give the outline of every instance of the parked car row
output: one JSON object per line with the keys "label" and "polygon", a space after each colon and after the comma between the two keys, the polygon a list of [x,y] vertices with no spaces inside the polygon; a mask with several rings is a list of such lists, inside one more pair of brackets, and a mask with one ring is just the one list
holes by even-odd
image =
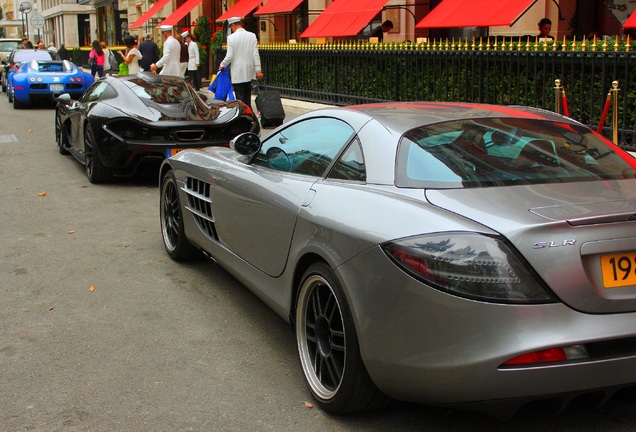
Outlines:
{"label": "parked car row", "polygon": [[383,407],[397,400],[477,410],[506,417],[527,404],[542,402],[559,410],[574,400],[603,402],[614,394],[633,395],[636,390],[636,207],[636,159],[589,128],[563,116],[531,108],[452,103],[388,103],[317,110],[290,121],[261,138],[257,117],[241,102],[209,104],[182,78],[145,74],[101,78],[75,101],[69,94],[59,95],[55,115],[56,143],[61,154],[71,154],[85,165],[89,181],[98,183],[133,174],[144,161],[159,161],[161,237],[167,254],[178,262],[207,256],[231,273],[293,327],[304,382],[319,406],[330,413],[347,413]]}
{"label": "parked car row", "polygon": [[66,60],[53,60],[49,51],[34,49],[20,49],[12,51],[7,60],[3,62],[3,66],[1,79],[2,91],[6,92],[9,100],[15,109],[23,108],[30,105],[35,101],[55,101],[60,95],[67,93],[74,97],[79,98],[94,81],[93,76],[71,62]]}

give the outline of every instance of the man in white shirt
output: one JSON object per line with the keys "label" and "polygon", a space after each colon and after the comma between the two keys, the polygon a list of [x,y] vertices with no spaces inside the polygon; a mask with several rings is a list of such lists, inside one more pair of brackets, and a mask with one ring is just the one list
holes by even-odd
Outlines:
{"label": "man in white shirt", "polygon": [[185,31],[182,35],[188,47],[189,58],[187,67],[186,76],[190,77],[191,82],[195,90],[200,90],[200,85],[199,72],[198,70],[200,62],[200,56],[199,49],[197,43],[192,40],[192,35],[189,31]]}
{"label": "man in white shirt", "polygon": [[225,57],[221,63],[219,70],[224,70],[228,65],[232,65],[230,73],[231,77],[232,85],[236,99],[243,101],[247,106],[251,107],[251,80],[256,78],[260,80],[264,76],[261,70],[261,64],[256,36],[252,33],[245,30],[242,24],[242,19],[238,17],[233,17],[228,19],[228,23],[232,32],[227,39],[227,52]]}
{"label": "man in white shirt", "polygon": [[156,72],[157,68],[162,68],[160,75],[168,75],[181,76],[180,71],[180,56],[181,44],[172,36],[173,26],[160,26],[159,28],[166,39],[163,46],[163,55],[161,59],[154,64],[151,65],[151,71]]}

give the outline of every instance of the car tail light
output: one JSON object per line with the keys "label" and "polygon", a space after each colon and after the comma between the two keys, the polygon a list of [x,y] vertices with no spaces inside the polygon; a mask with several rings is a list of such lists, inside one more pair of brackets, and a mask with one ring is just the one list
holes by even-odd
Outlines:
{"label": "car tail light", "polygon": [[503,363],[499,368],[511,368],[527,366],[544,365],[584,360],[589,358],[587,351],[583,345],[573,345],[575,346],[553,348],[549,349],[541,350],[520,355],[510,359]]}
{"label": "car tail light", "polygon": [[386,243],[382,247],[386,254],[403,270],[431,287],[453,294],[472,299],[500,303],[528,304],[551,303],[558,301],[554,294],[547,288],[525,260],[514,253],[512,248],[499,238],[479,234],[456,232],[451,232],[411,237]]}

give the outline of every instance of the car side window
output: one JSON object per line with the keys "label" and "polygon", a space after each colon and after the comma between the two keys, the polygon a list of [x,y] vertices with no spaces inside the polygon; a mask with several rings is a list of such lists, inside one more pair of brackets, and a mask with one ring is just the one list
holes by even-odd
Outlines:
{"label": "car side window", "polygon": [[84,93],[80,99],[80,102],[85,103],[93,102],[103,98],[104,93],[108,94],[107,90],[109,87],[108,83],[102,81],[97,83],[92,86]]}
{"label": "car side window", "polygon": [[354,134],[354,130],[346,123],[339,119],[324,117],[319,117],[301,121],[279,131],[266,139],[260,151],[256,156],[253,164],[281,171],[313,176],[323,176],[335,158],[349,141]]}
{"label": "car side window", "polygon": [[366,175],[364,159],[361,146],[359,141],[356,137],[347,149],[339,159],[330,172],[328,178],[333,179],[359,181],[366,181]]}

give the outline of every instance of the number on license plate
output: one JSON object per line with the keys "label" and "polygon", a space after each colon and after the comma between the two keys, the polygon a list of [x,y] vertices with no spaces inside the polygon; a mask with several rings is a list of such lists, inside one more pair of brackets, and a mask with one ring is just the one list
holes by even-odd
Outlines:
{"label": "number on license plate", "polygon": [[624,253],[620,254],[617,254],[601,256],[601,265],[604,288],[615,288],[627,286],[636,285],[636,253]]}
{"label": "number on license plate", "polygon": [[64,89],[64,85],[62,84],[50,84],[50,90],[53,91],[63,91]]}

